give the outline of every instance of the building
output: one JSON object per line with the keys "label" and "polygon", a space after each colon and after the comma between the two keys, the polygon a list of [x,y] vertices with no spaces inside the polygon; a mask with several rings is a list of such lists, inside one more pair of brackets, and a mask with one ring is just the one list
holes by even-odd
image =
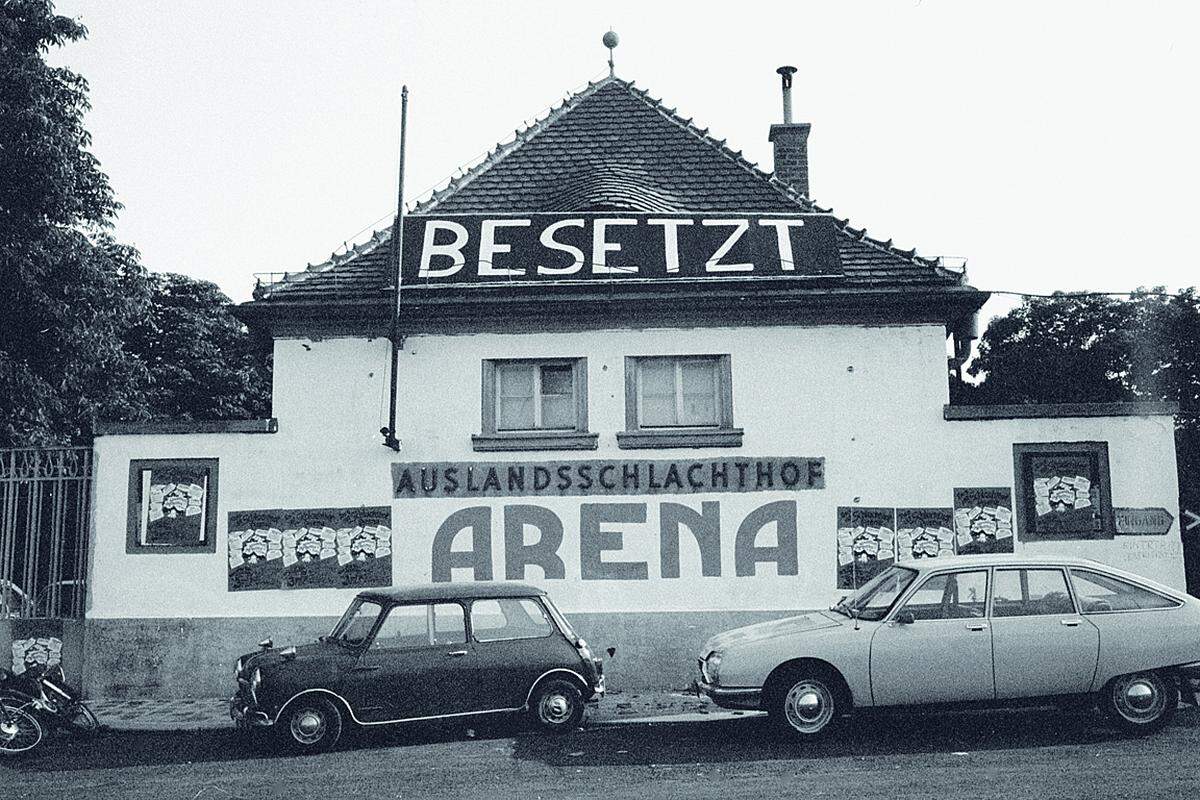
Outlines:
{"label": "building", "polygon": [[95,445],[94,541],[84,650],[87,687],[94,695],[217,695],[229,690],[231,660],[269,635],[278,643],[316,638],[360,587],[434,580],[527,580],[544,586],[597,651],[616,649],[608,670],[614,688],[687,685],[698,646],[713,631],[826,604],[892,562],[985,550],[1067,550],[1184,586],[1180,527],[1153,510],[1178,507],[1171,406],[1157,404],[958,408],[948,405],[948,365],[966,354],[985,293],[967,284],[965,273],[872,238],[809,199],[806,123],[772,124],[776,172],[767,174],[633,84],[613,76],[588,86],[417,207],[405,222],[396,379],[399,453],[380,444],[389,409],[394,290],[387,231],[327,262],[262,286],[239,313],[274,336],[274,419],[236,423],[108,427]]}

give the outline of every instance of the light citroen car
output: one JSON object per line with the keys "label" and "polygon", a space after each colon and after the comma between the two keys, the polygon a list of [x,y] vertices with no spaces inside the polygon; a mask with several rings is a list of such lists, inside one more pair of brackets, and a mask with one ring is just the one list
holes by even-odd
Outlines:
{"label": "light citroen car", "polygon": [[827,610],[731,630],[709,639],[699,656],[699,688],[723,708],[766,710],[781,729],[800,738],[817,737],[856,709],[934,705],[1005,705],[1096,702],[1115,725],[1130,732],[1149,732],[1164,726],[1174,713],[1180,698],[1197,703],[1190,681],[1200,675],[1200,600],[1148,579],[1086,559],[997,555],[929,558],[890,567]]}

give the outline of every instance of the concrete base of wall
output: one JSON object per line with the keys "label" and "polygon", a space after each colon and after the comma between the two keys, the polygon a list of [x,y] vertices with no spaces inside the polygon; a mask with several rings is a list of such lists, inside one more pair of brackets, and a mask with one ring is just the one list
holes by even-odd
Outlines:
{"label": "concrete base of wall", "polygon": [[[228,695],[234,692],[233,665],[239,655],[254,651],[258,642],[269,637],[279,646],[309,642],[328,632],[336,622],[336,617],[285,617],[277,618],[110,619],[88,620],[84,651],[86,696],[94,698],[214,697]],[[650,612],[638,613],[573,614],[568,617],[577,634],[586,639],[595,654],[604,658],[609,688],[627,690],[686,688],[695,677],[698,652],[706,639],[722,631],[799,612]]]}

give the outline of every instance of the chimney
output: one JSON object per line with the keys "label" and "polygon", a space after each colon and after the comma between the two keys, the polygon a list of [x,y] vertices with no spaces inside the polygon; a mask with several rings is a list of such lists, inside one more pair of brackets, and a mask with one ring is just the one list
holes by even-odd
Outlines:
{"label": "chimney", "polygon": [[769,139],[774,145],[774,174],[779,180],[791,185],[805,197],[809,197],[809,184],[807,150],[807,140],[811,127],[810,123],[792,123],[792,76],[798,69],[792,66],[782,66],[776,70],[782,80],[783,124],[775,124],[770,127]]}

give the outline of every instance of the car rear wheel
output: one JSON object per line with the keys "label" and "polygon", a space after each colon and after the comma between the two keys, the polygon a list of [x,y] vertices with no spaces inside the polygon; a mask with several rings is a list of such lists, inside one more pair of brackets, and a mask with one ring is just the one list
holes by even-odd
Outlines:
{"label": "car rear wheel", "polygon": [[840,716],[844,711],[845,700],[839,685],[831,676],[818,671],[795,669],[778,676],[771,681],[764,694],[764,703],[770,718],[779,729],[797,739],[815,739],[826,734],[835,727]]}
{"label": "car rear wheel", "polygon": [[1110,681],[1101,692],[1100,699],[1101,709],[1115,726],[1125,731],[1135,733],[1150,733],[1163,727],[1174,715],[1179,699],[1178,687],[1173,677],[1153,670],[1119,676]]}
{"label": "car rear wheel", "polygon": [[541,684],[531,697],[529,707],[535,722],[542,731],[553,733],[565,733],[578,728],[584,717],[584,703],[582,694],[575,684],[567,680],[553,679]]}
{"label": "car rear wheel", "polygon": [[293,752],[302,753],[326,751],[333,747],[341,736],[343,725],[342,715],[337,707],[328,699],[319,695],[311,695],[299,698],[291,703],[276,723],[276,729],[285,747]]}

